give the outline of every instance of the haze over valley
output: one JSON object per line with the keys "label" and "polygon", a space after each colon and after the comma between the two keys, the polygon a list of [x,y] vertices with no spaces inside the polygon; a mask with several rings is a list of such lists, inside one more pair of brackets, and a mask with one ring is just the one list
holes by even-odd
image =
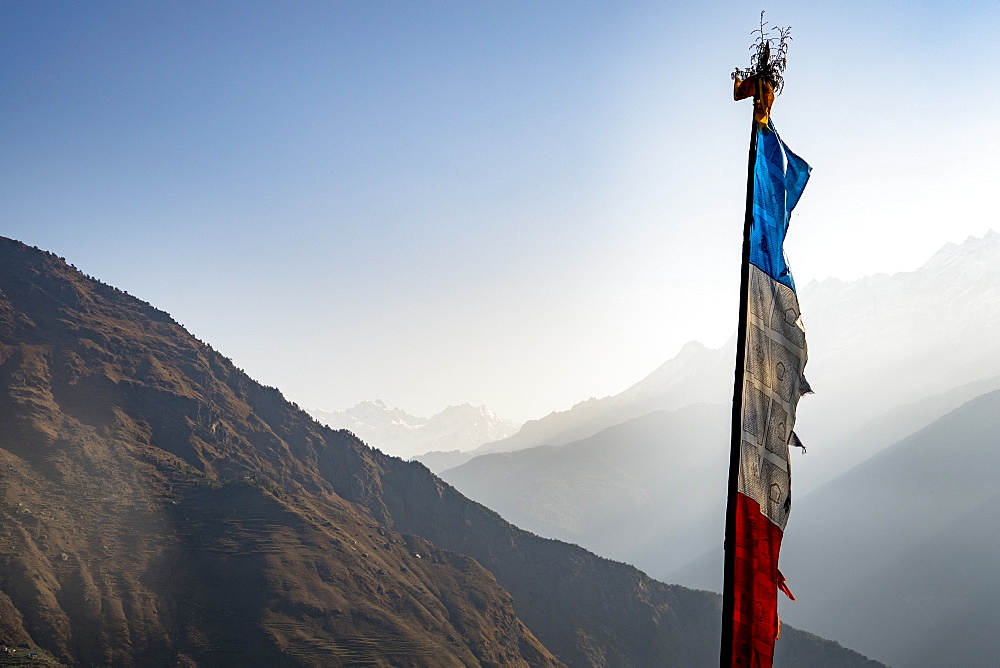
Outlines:
{"label": "haze over valley", "polygon": [[[891,538],[885,527],[919,523],[920,511],[908,520],[907,494],[928,495],[947,522],[919,527],[929,542],[922,552],[925,560],[911,571],[898,565],[892,579],[903,589],[931,576],[925,554],[946,551],[945,532],[974,522],[966,517],[997,490],[990,477],[975,491],[945,486],[946,477],[910,480],[906,470],[936,471],[945,464],[932,458],[945,457],[962,471],[970,456],[986,458],[976,470],[996,471],[992,458],[1000,449],[1000,432],[987,421],[1000,384],[1000,235],[992,233],[943,248],[916,271],[846,282],[831,280],[805,286],[802,300],[811,357],[806,373],[816,393],[802,399],[797,430],[809,453],[794,458],[795,507],[786,537],[782,569],[794,586],[800,563],[807,598],[782,606],[784,617],[817,623],[824,618],[831,636],[892,665],[935,665],[951,652],[967,657],[968,665],[986,665],[994,649],[989,633],[971,641],[977,619],[1000,615],[983,582],[997,580],[983,571],[969,568],[921,601],[966,616],[954,643],[939,634],[919,645],[933,627],[904,621],[910,594],[898,594],[876,606],[865,603],[848,616],[846,602],[834,613],[825,602],[853,582],[878,577],[889,559],[869,557],[884,548],[903,555],[909,539]],[[711,350],[695,344],[623,394],[579,404],[570,411],[527,423],[516,436],[480,447],[482,454],[440,473],[444,479],[513,522],[540,534],[578,543],[603,555],[632,563],[666,581],[720,590],[730,411],[724,399],[735,353],[730,349]],[[992,563],[994,534],[984,524],[982,540],[961,538],[963,555],[976,563]],[[893,503],[868,469],[894,452],[898,476],[884,463],[880,474],[895,481]],[[921,449],[916,444],[932,424],[954,424],[954,428],[936,427],[935,438]],[[852,555],[833,558],[832,544],[843,545]],[[687,384],[691,404],[677,409]],[[870,584],[858,586],[858,594],[883,590]],[[952,513],[940,505],[953,501],[959,504]],[[707,397],[707,383],[716,387],[717,397]],[[849,518],[862,516],[871,521],[855,525]],[[955,341],[977,341],[977,345],[956,347]],[[868,480],[846,489],[846,480]]]}
{"label": "haze over valley", "polygon": [[[944,246],[916,270],[846,282],[835,279],[810,283],[800,291],[812,360],[805,370],[816,393],[802,400],[797,429],[809,452],[794,459],[795,511],[785,543],[783,569],[800,594],[799,601],[781,606],[785,619],[817,629],[890,665],[936,666],[958,659],[961,665],[988,665],[997,648],[980,621],[1000,616],[993,592],[999,581],[983,568],[997,557],[992,520],[982,516],[998,489],[989,471],[997,471],[1000,426],[994,424],[1000,376],[1000,234],[992,230],[983,237]],[[714,350],[693,342],[650,375],[618,395],[583,401],[566,411],[531,420],[511,436],[448,452],[430,452],[415,456],[464,493],[527,530],[587,547],[601,555],[636,565],[663,580],[716,591],[721,589],[723,528],[728,451],[733,345]],[[962,554],[944,586],[928,586],[951,548]],[[961,473],[967,466],[986,475],[975,481]],[[392,422],[398,414],[381,407],[377,415]],[[940,612],[914,613],[913,602]],[[379,436],[372,430],[370,444],[379,447]],[[956,346],[956,341],[977,341],[974,346]],[[929,502],[934,513],[909,497]]]}

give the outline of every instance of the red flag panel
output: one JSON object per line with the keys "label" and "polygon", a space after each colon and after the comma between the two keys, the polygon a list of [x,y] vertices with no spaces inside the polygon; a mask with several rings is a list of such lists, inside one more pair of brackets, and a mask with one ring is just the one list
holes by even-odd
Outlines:
{"label": "red flag panel", "polygon": [[782,530],[762,514],[759,504],[744,494],[736,494],[736,533],[734,577],[735,585],[733,615],[733,667],[746,668],[766,668],[772,666],[774,642],[778,632],[777,597],[778,579],[778,557],[782,535]]}

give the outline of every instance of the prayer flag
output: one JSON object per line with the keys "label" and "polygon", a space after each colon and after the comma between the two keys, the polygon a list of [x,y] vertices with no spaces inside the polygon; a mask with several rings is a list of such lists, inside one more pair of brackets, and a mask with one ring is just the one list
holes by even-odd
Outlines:
{"label": "prayer flag", "polygon": [[743,344],[742,385],[734,399],[739,399],[739,430],[734,436],[733,465],[737,480],[730,493],[727,534],[727,595],[731,616],[731,657],[727,665],[743,668],[763,668],[772,665],[775,638],[778,634],[777,589],[788,592],[778,568],[779,547],[791,507],[789,446],[800,444],[792,431],[798,398],[810,390],[802,374],[808,354],[794,283],[782,249],[789,218],[809,178],[810,166],[786,147],[770,122],[755,125],[755,154],[752,177],[752,217],[748,234],[748,266],[744,268],[746,317],[741,319]]}

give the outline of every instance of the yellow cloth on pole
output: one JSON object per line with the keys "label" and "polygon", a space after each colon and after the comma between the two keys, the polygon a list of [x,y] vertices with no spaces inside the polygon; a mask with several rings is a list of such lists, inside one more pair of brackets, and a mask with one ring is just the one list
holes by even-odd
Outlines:
{"label": "yellow cloth on pole", "polygon": [[734,79],[734,100],[741,100],[753,96],[754,100],[754,121],[766,126],[769,120],[769,115],[775,96],[773,88],[769,81],[756,75],[744,80]]}

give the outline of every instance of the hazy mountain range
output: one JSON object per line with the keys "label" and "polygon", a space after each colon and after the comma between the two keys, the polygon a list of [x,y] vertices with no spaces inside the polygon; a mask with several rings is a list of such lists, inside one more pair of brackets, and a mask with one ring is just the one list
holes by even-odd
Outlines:
{"label": "hazy mountain range", "polygon": [[[798,468],[798,489],[808,491],[875,453],[875,449],[893,444],[895,438],[875,444],[854,437],[860,429],[896,413],[932,397],[970,399],[974,392],[1000,387],[991,380],[1000,375],[1000,236],[992,230],[982,238],[970,238],[961,244],[947,244],[917,271],[870,277],[849,283],[831,279],[807,286],[802,300],[811,357],[806,372],[817,394],[800,403],[800,436],[814,446],[808,453],[819,461]],[[908,431],[897,434],[897,438],[933,421],[961,402],[923,404],[919,412],[910,411]]]}
{"label": "hazy mountain range", "polygon": [[[811,489],[871,455],[873,445],[850,437],[857,430],[899,408],[962,386],[1000,376],[1000,256],[1000,235],[992,230],[982,238],[970,238],[962,244],[947,244],[919,269],[890,276],[882,274],[849,282],[831,279],[813,282],[799,290],[811,358],[805,372],[817,394],[800,403],[798,432],[822,465],[809,467],[796,477],[799,490]],[[518,450],[539,445],[561,445],[591,436],[608,427],[657,410],[670,410],[696,403],[731,403],[735,338],[725,346],[714,350],[693,341],[653,373],[618,395],[584,401],[568,410],[525,423],[517,434],[464,454],[465,461],[480,454]],[[921,423],[906,427],[909,433],[951,409],[943,405],[939,413],[913,416]],[[436,460],[418,457],[432,465]]]}
{"label": "hazy mountain range", "polygon": [[[720,614],[717,595],[659,583],[634,568],[519,529],[435,477],[424,466],[372,450],[350,432],[328,429],[285,400],[278,390],[259,385],[164,313],[114,288],[89,279],[53,255],[0,238],[0,570],[0,643],[39,653],[37,662],[51,665],[180,666],[257,665],[290,666],[615,666],[710,665],[717,662]],[[875,666],[873,662],[834,643],[786,626],[777,647],[777,664],[788,666]]]}
{"label": "hazy mountain range", "polygon": [[429,418],[413,416],[399,408],[389,408],[380,400],[362,402],[349,409],[336,411],[310,410],[310,414],[319,421],[334,429],[348,429],[369,444],[388,454],[406,459],[431,451],[449,451],[466,452],[486,443],[506,438],[519,431],[520,423],[499,416],[484,406],[474,407],[468,404],[451,406]]}
{"label": "hazy mountain range", "polygon": [[547,536],[577,543],[605,556],[632,563],[660,577],[700,556],[707,548],[720,544],[726,491],[727,451],[718,444],[728,442],[729,406],[698,404],[673,411],[659,411],[610,427],[590,437],[562,446],[541,446],[513,452],[483,455],[441,474],[444,479],[525,529]]}
{"label": "hazy mountain range", "polygon": [[[689,345],[675,358],[629,390],[617,396],[588,402],[525,425],[515,437],[482,447],[478,452],[521,447],[514,452],[486,454],[441,473],[443,478],[512,521],[543,535],[571,540],[607,556],[633,563],[657,576],[693,586],[717,588],[720,584],[733,351]],[[797,430],[808,447],[808,455],[793,457],[795,501],[787,539],[795,546],[797,528],[813,502],[809,491],[822,489],[894,443],[958,409],[963,403],[1000,387],[1000,235],[992,231],[983,238],[946,246],[917,271],[844,282],[832,279],[807,285],[801,292],[810,353],[806,374],[817,393],[801,400]],[[837,592],[841,577],[862,577],[876,570],[860,557],[839,561],[798,555],[791,546],[782,557],[783,569],[790,579],[797,559],[829,566],[808,576],[831,586],[820,597]],[[863,607],[850,615],[853,622],[889,643],[897,625],[882,619],[889,611],[883,606],[869,616]],[[863,549],[880,544],[885,538],[874,522],[866,532],[838,537]],[[699,551],[711,551],[717,561],[712,567],[683,565]],[[831,636],[848,643],[860,637],[842,626],[829,626]],[[938,447],[947,453],[962,447],[958,431],[954,440],[940,439]],[[985,538],[970,558],[986,558],[990,543]],[[864,646],[875,655],[896,661],[901,654],[874,653],[875,641]],[[975,584],[970,580],[952,594],[964,598]],[[997,448],[997,429],[983,434]],[[830,518],[813,517],[815,527],[824,527]],[[913,463],[932,471],[940,463]],[[692,387],[684,407],[684,385]],[[910,643],[905,634],[890,642]],[[658,405],[664,409],[643,413],[648,407]],[[815,622],[823,613],[803,618]],[[877,517],[891,524],[890,514]]]}
{"label": "hazy mountain range", "polygon": [[697,342],[689,342],[677,355],[641,381],[619,394],[599,399],[593,398],[580,402],[567,411],[554,412],[542,418],[526,422],[517,433],[507,438],[484,444],[459,456],[441,456],[445,453],[430,452],[415,458],[438,472],[461,464],[483,454],[516,451],[540,445],[558,446],[590,436],[603,429],[655,411],[673,409],[699,402],[726,402],[727,383],[731,394],[734,345],[712,350]]}
{"label": "hazy mountain range", "polygon": [[[1000,391],[993,391],[971,400],[798,501],[783,542],[782,569],[799,600],[782,608],[784,620],[806,625],[895,666],[933,668],[941,666],[994,667],[1000,654],[1000,639],[995,625],[1000,616],[1000,511],[1000,485]],[[711,552],[679,574],[688,584],[713,589],[721,586],[722,557]]]}

